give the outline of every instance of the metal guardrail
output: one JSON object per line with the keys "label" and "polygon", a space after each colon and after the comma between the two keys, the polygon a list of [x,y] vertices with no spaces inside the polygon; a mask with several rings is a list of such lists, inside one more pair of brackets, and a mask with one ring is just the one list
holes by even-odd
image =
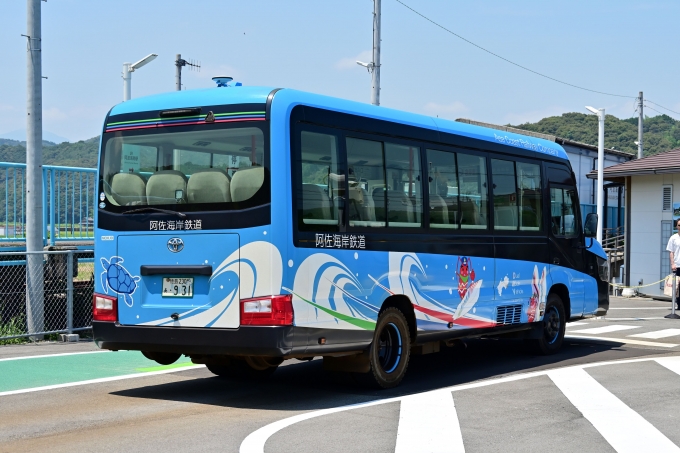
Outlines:
{"label": "metal guardrail", "polygon": [[[43,339],[46,334],[69,333],[91,329],[92,319],[92,298],[94,287],[94,250],[60,250],[58,251],[24,252],[0,252],[0,343],[17,342],[29,337],[34,340]],[[27,266],[40,266],[29,270],[40,276],[33,285],[27,281]]]}
{"label": "metal guardrail", "polygon": [[[93,241],[94,229],[93,219],[97,201],[95,194],[97,169],[53,166],[43,166],[43,241],[45,245],[53,245],[61,241]],[[25,241],[25,229],[26,215],[25,208],[26,164],[0,162],[0,243],[16,243]]]}

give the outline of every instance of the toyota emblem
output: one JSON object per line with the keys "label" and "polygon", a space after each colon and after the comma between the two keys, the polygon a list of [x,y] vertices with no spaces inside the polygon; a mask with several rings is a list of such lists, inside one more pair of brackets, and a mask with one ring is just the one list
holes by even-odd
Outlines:
{"label": "toyota emblem", "polygon": [[180,238],[174,237],[170,239],[169,239],[167,243],[167,247],[170,252],[176,253],[182,251],[184,247],[184,243],[182,239]]}

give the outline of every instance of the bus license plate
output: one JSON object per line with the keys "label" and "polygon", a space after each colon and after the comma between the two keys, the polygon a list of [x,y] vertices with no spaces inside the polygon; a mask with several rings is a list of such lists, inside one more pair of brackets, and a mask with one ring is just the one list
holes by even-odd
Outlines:
{"label": "bus license plate", "polygon": [[162,296],[165,297],[193,297],[193,278],[179,277],[163,277]]}

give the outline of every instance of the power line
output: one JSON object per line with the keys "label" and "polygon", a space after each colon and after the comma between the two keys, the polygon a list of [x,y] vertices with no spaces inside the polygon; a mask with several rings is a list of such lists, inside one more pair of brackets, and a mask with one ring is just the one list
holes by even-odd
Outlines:
{"label": "power line", "polygon": [[481,50],[490,54],[504,61],[541,77],[575,88],[586,91],[610,96],[633,99],[637,99],[637,97],[610,93],[594,90],[576,85],[548,76],[514,62],[495,53],[475,43],[452,31],[431,19],[407,5],[400,0],[394,0],[397,2],[419,16],[440,28],[462,40],[476,47]]}
{"label": "power line", "polygon": [[[670,117],[671,116],[663,112],[660,112],[660,111],[653,108],[648,105],[644,104],[646,105],[644,107],[654,111],[662,115],[665,115]],[[652,101],[648,101],[646,102],[650,102]],[[656,105],[658,104],[653,103]]]}
{"label": "power line", "polygon": [[[675,111],[647,99],[645,101],[653,104],[661,108],[676,114],[680,115],[680,112]],[[651,109],[658,112],[659,111],[655,110],[653,108]],[[659,113],[661,113],[660,111]]]}

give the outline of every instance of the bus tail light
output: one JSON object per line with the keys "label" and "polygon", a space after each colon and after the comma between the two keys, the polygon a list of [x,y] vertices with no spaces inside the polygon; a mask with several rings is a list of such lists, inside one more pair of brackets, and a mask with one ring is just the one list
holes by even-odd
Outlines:
{"label": "bus tail light", "polygon": [[117,298],[94,293],[93,298],[93,320],[97,321],[116,322],[118,319],[117,302]]}
{"label": "bus tail light", "polygon": [[240,300],[241,325],[264,325],[268,326],[293,325],[293,316],[292,295],[277,295],[264,297],[245,299]]}

